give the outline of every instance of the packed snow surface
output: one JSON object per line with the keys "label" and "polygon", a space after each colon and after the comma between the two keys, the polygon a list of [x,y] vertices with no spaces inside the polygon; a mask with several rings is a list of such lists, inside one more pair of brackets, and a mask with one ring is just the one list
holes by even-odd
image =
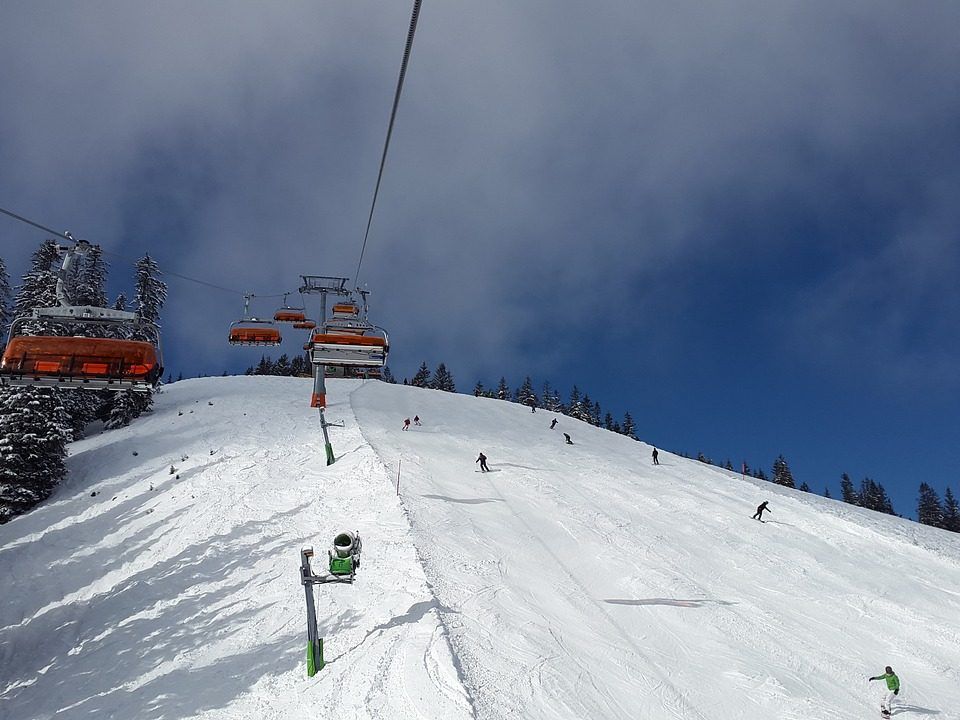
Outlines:
{"label": "packed snow surface", "polygon": [[[551,414],[504,402],[368,381],[329,381],[328,422],[337,462],[327,468],[309,380],[262,377],[192,379],[165,387],[152,412],[127,428],[94,435],[71,445],[70,477],[44,505],[0,528],[0,718],[204,718],[565,719],[822,720],[876,717],[884,683],[866,681],[891,664],[904,683],[893,717],[960,719],[960,538],[956,535],[747,478],[660,451],[660,466],[651,465],[651,446],[561,416],[550,431]],[[317,587],[315,595],[327,666],[311,679],[305,672],[305,601],[299,576],[300,548],[313,545],[320,567],[333,537],[340,530],[359,530],[364,550],[356,584]],[[750,519],[761,500],[771,501],[766,523]],[[423,424],[403,431],[403,420],[416,414]],[[485,452],[491,472],[481,473],[475,459]]]}

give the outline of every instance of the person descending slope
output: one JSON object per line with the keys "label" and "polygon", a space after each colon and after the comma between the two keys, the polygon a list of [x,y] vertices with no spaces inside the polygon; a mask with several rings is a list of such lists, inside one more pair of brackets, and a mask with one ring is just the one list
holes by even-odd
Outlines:
{"label": "person descending slope", "polygon": [[657,449],[653,447],[652,454],[652,460],[654,465],[659,465],[659,460],[658,458],[659,454]]}
{"label": "person descending slope", "polygon": [[564,432],[563,434],[565,438],[565,443],[568,444],[572,445],[573,444],[571,438],[569,434]]}
{"label": "person descending slope", "polygon": [[413,421],[416,426],[420,426],[421,424],[420,419],[418,415],[416,415]]}
{"label": "person descending slope", "polygon": [[768,501],[763,501],[758,507],[755,513],[751,518],[762,521],[762,513],[765,511],[770,512],[768,505]]}
{"label": "person descending slope", "polygon": [[886,666],[884,674],[878,676],[870,677],[868,681],[881,680],[885,680],[889,693],[885,699],[881,703],[881,716],[890,718],[892,702],[898,695],[900,690],[900,682],[898,677],[890,666]]}
{"label": "person descending slope", "polygon": [[480,464],[481,472],[488,472],[489,470],[486,463],[487,459],[485,455],[480,451],[478,459],[474,462]]}
{"label": "person descending slope", "polygon": [[551,422],[550,427],[551,430],[554,429],[558,421],[555,417]]}
{"label": "person descending slope", "polygon": [[406,431],[409,429],[410,425],[411,422],[409,418],[406,418],[403,423],[403,425],[402,430]]}

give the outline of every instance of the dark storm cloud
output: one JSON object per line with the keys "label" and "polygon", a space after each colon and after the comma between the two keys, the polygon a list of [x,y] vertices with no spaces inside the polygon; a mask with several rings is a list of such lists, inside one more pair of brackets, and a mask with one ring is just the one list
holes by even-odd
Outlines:
{"label": "dark storm cloud", "polygon": [[[377,319],[393,331],[398,359],[411,366],[426,358],[444,359],[470,378],[515,363],[549,372],[583,349],[575,328],[592,327],[601,345],[625,343],[638,333],[672,341],[725,306],[713,285],[752,284],[763,301],[772,346],[800,347],[820,361],[850,365],[863,353],[881,352],[908,369],[931,340],[906,333],[940,312],[957,319],[958,290],[941,279],[959,268],[955,251],[957,175],[949,148],[957,149],[959,7],[956,3],[818,2],[727,2],[716,3],[425,2],[361,280],[370,284]],[[0,197],[22,213],[83,230],[112,250],[153,253],[170,269],[234,288],[267,292],[296,286],[299,272],[354,275],[410,9],[407,3],[320,3],[6,4],[0,38],[4,103],[0,116]],[[197,287],[181,287],[165,319],[174,343],[189,344],[212,364],[225,355],[223,329],[241,301]],[[4,255],[13,238],[32,247],[38,238],[5,224]],[[881,308],[883,319],[855,336],[870,308]],[[425,357],[404,357],[404,344]]]}

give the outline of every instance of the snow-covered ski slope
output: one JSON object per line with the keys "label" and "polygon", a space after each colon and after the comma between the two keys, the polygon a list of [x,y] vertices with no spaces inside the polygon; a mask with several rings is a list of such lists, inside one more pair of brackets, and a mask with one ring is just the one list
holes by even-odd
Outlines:
{"label": "snow-covered ski slope", "polygon": [[[153,412],[128,428],[97,435],[73,444],[69,479],[43,507],[0,528],[0,718],[392,718],[581,718],[840,719],[876,716],[882,683],[866,681],[890,664],[904,683],[895,717],[960,718],[960,543],[957,536],[739,476],[662,452],[658,468],[650,464],[650,446],[562,417],[551,432],[551,415],[508,403],[375,382],[331,381],[328,419],[345,423],[331,431],[338,463],[327,468],[308,380],[240,377],[184,381],[165,388]],[[299,547],[311,543],[321,556],[335,531],[356,528],[364,538],[363,562],[355,585],[317,588],[316,599],[328,666],[313,678],[306,678],[304,601],[298,575]],[[750,520],[757,503],[770,499],[769,523]],[[491,473],[481,473],[474,461],[481,450],[488,456]],[[402,432],[402,420],[417,413],[424,424]]]}

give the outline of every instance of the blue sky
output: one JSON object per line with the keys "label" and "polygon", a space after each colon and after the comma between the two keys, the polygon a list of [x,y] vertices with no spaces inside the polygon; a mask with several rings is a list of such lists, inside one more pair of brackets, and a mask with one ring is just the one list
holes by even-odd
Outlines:
{"label": "blue sky", "polygon": [[[797,477],[820,491],[845,472],[884,483],[900,512],[912,514],[920,480],[957,491],[960,334],[958,156],[960,6],[953,2],[714,2],[512,2],[466,3],[425,3],[361,279],[371,291],[372,316],[391,331],[394,374],[411,376],[421,361],[447,363],[463,391],[477,381],[548,379],[565,392],[575,381],[618,417],[628,409],[637,417],[640,437],[673,449],[767,467],[783,452]],[[88,239],[125,258],[151,252],[166,269],[236,290],[270,294],[297,287],[300,272],[354,276],[404,41],[411,2],[342,3],[6,3],[0,35],[0,206]],[[172,278],[163,339],[169,369],[189,375],[244,369],[260,354],[226,346],[226,325],[242,311],[241,297]],[[16,279],[42,235],[5,219],[0,226],[0,253]],[[125,261],[113,256],[112,290],[130,289]]]}

